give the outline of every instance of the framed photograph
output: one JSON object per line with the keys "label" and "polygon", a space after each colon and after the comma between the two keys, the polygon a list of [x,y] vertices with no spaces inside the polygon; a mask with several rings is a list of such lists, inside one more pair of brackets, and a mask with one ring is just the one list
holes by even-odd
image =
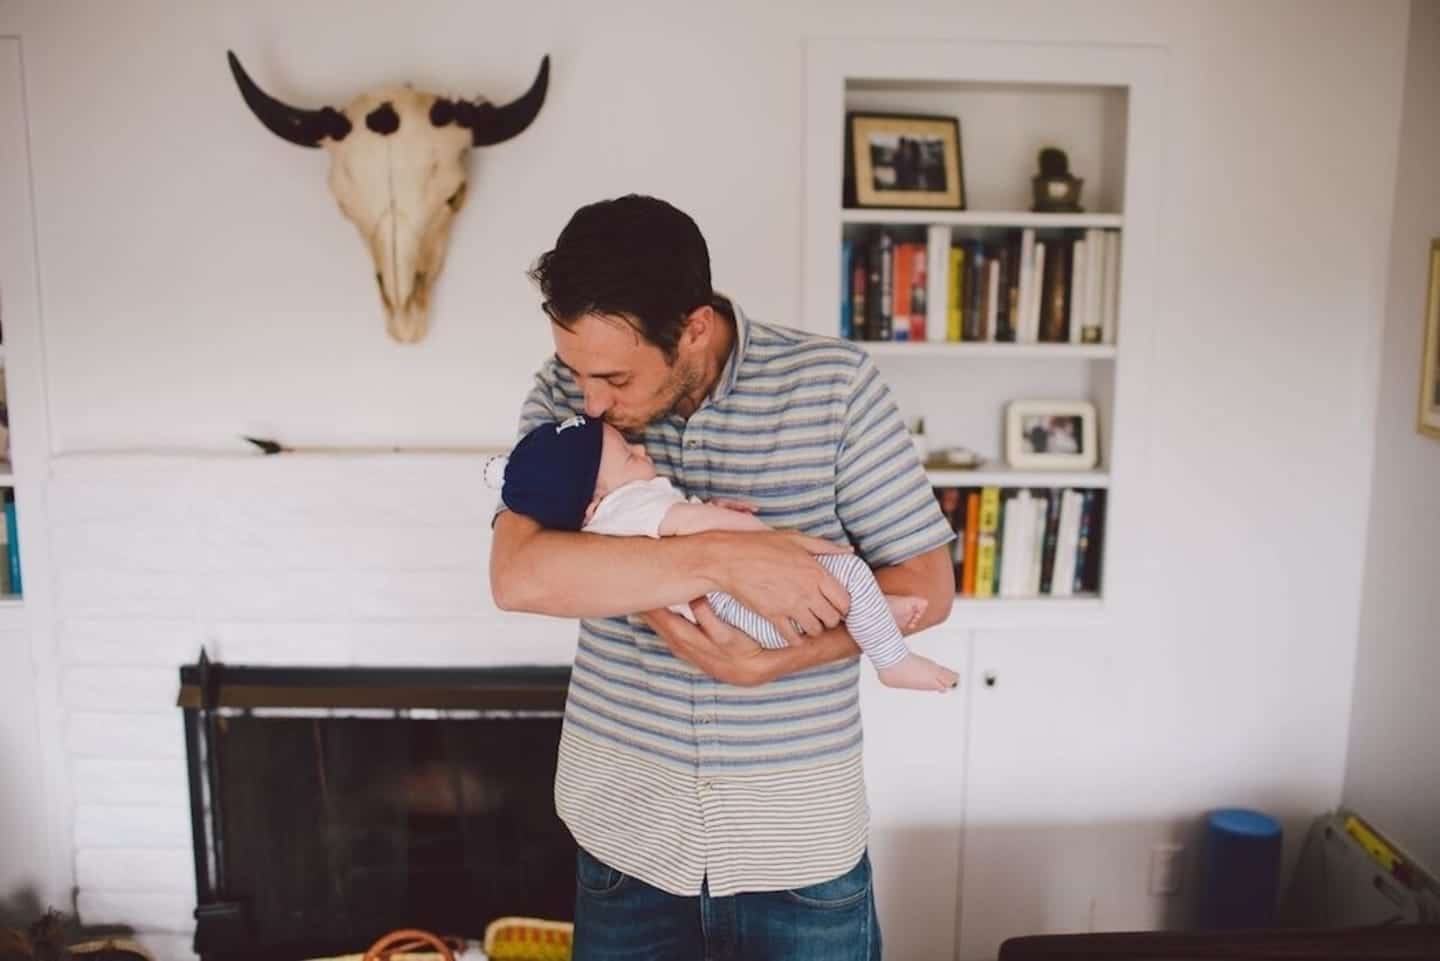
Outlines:
{"label": "framed photograph", "polygon": [[958,118],[941,116],[863,113],[847,114],[848,151],[845,165],[849,176],[846,202],[848,206],[885,208],[966,209]]}
{"label": "framed photograph", "polygon": [[1432,241],[1430,250],[1425,320],[1423,359],[1417,428],[1421,433],[1440,440],[1440,237]]}
{"label": "framed photograph", "polygon": [[1016,401],[1008,404],[1006,419],[1006,462],[1015,469],[1084,470],[1094,468],[1099,461],[1097,418],[1095,407],[1087,402],[1061,401]]}

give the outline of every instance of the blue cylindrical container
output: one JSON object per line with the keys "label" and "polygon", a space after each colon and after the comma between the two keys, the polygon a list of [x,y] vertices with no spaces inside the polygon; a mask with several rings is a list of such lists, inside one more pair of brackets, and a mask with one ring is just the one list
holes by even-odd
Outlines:
{"label": "blue cylindrical container", "polygon": [[1223,809],[1211,813],[1206,820],[1199,912],[1199,927],[1210,930],[1252,929],[1274,926],[1277,905],[1281,856],[1282,828],[1276,820],[1260,812],[1242,809]]}

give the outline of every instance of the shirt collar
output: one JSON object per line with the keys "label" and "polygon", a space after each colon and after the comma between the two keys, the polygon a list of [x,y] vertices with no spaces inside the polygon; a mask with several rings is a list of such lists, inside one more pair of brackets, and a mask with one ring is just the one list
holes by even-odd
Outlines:
{"label": "shirt collar", "polygon": [[724,400],[734,387],[740,367],[744,360],[749,341],[750,331],[750,321],[734,299],[717,292],[717,296],[723,298],[729,305],[735,321],[735,341],[726,364],[709,398],[711,402],[718,403]]}

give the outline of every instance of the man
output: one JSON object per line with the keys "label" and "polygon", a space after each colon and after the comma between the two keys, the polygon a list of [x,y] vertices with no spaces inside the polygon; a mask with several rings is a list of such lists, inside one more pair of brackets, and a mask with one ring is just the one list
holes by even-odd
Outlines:
{"label": "man", "polygon": [[[870,878],[855,647],[840,623],[849,599],[812,555],[856,547],[888,593],[921,595],[930,603],[918,630],[945,619],[954,597],[951,538],[901,420],[867,353],[845,342],[749,321],[737,305],[712,291],[706,243],[691,218],[656,198],[629,196],[581,208],[531,273],[542,292],[556,348],[523,406],[520,431],[579,413],[602,418],[644,443],[659,472],[693,497],[745,502],[781,532],[711,533],[653,540],[543,530],[530,518],[502,511],[496,519],[491,560],[492,593],[501,608],[582,618],[559,753],[555,805],[578,843],[575,961],[731,959],[743,961],[880,958],[880,939]],[[768,651],[716,618],[702,599],[693,604],[697,625],[664,608],[724,589],[774,623],[791,646]]]}

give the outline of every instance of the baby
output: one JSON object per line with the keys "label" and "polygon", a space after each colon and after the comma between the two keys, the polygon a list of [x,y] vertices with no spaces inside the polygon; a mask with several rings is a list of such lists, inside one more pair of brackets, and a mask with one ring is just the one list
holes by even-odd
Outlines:
{"label": "baby", "polygon": [[[550,422],[534,429],[517,444],[505,465],[502,498],[508,508],[534,519],[547,528],[623,536],[672,536],[716,530],[762,531],[771,529],[745,509],[684,498],[665,478],[658,476],[642,445],[628,443],[618,430],[598,419],[576,416],[560,423]],[[900,628],[917,624],[928,604],[924,597],[884,595],[866,563],[852,554],[817,555],[817,561],[846,588],[852,600],[845,622],[853,638],[873,664],[882,682],[889,687],[944,691],[956,686],[958,674],[906,648]],[[706,595],[717,616],[771,649],[787,644],[772,624],[727,594],[717,592]],[[693,620],[689,607],[678,605],[672,609]]]}

